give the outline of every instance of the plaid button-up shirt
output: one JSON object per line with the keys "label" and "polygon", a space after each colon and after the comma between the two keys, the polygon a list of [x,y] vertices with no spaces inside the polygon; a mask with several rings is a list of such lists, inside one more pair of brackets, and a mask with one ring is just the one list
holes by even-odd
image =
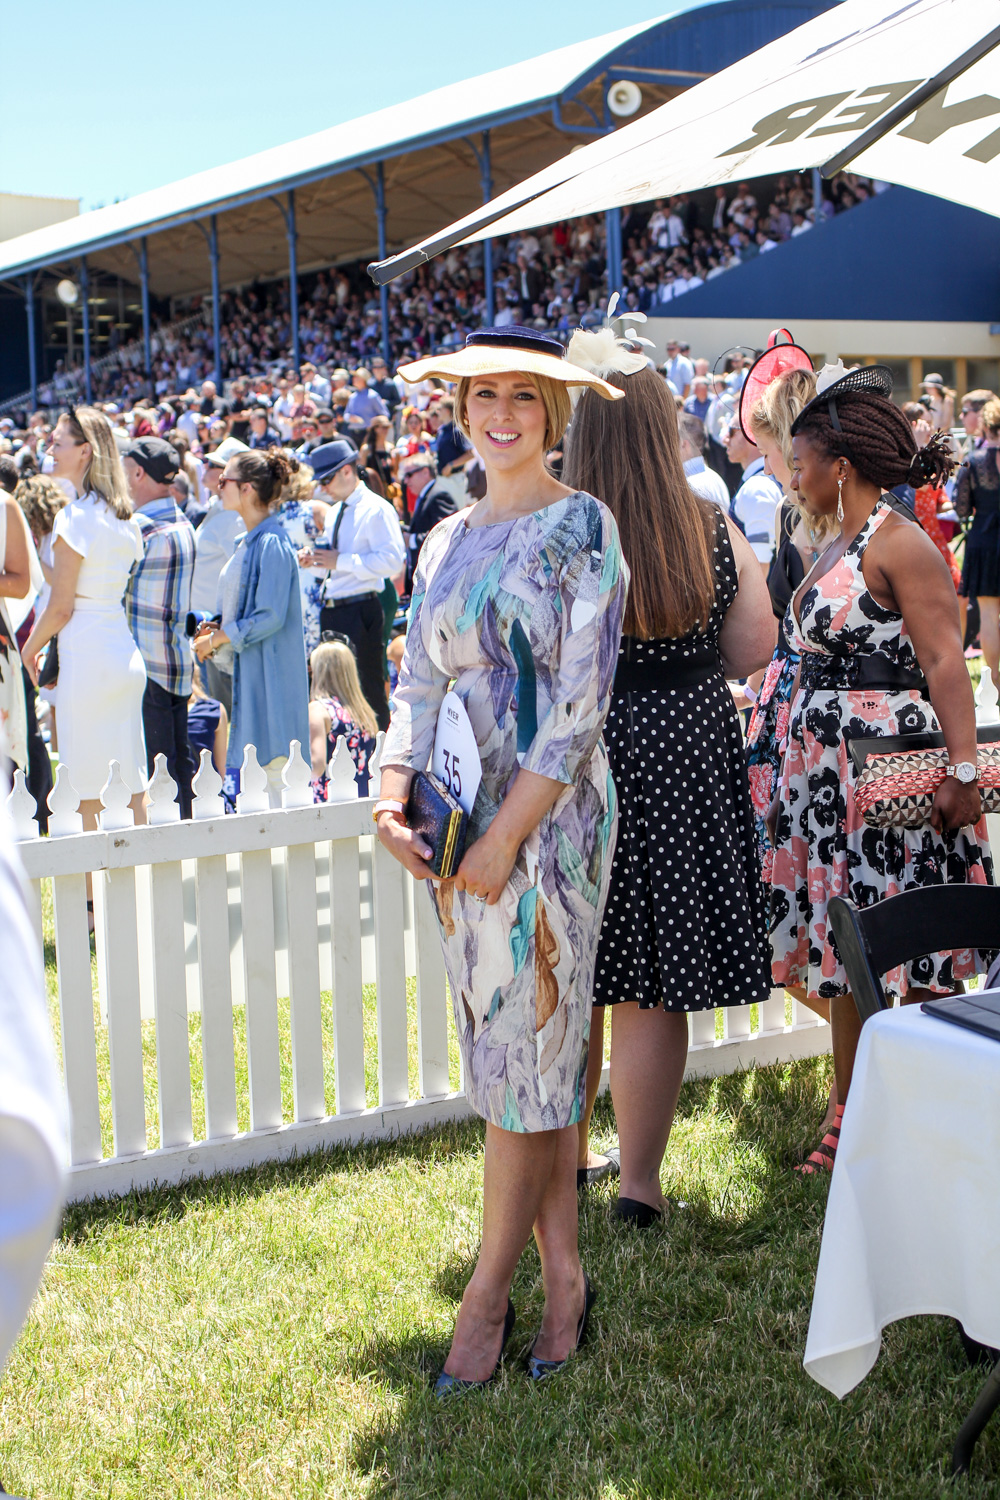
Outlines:
{"label": "plaid button-up shirt", "polygon": [[188,697],[192,689],[193,664],[185,627],[190,604],[195,558],[195,534],[192,526],[172,498],[164,497],[136,510],[135,517],[143,534],[144,558],[134,567],[123,599],[129,625],[143,658],[148,676],[170,692]]}

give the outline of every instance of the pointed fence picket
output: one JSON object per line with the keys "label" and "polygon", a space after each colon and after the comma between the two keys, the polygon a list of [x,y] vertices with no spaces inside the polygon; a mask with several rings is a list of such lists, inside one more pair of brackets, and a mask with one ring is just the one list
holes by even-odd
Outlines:
{"label": "pointed fence picket", "polygon": [[[329,801],[313,803],[310,767],[295,742],[282,776],[281,808],[274,808],[255,751],[248,750],[237,813],[226,815],[219,778],[206,751],[194,780],[193,817],[181,822],[167,765],[159,757],[148,790],[147,825],[134,826],[128,789],[112,763],[98,831],[82,832],[78,796],[63,765],[49,800],[50,837],[39,839],[32,800],[18,772],[8,804],[29,881],[33,920],[42,932],[42,885],[51,882],[60,1032],[71,1135],[70,1197],[76,1199],[242,1167],[331,1144],[386,1136],[469,1114],[465,1095],[452,1087],[454,1031],[435,914],[426,887],[411,880],[371,836],[373,799],[357,797],[353,764],[342,742],[329,768]],[[759,1008],[727,1011],[718,1037],[715,1010],[692,1014],[689,1076],[827,1052],[830,1030],[797,1003],[786,1025],[784,993],[777,991]],[[197,1127],[191,1060],[199,1032],[205,1127]],[[87,917],[87,876],[92,877],[99,981],[95,995]],[[287,1001],[292,1087],[283,1095],[280,1013]],[[147,1114],[143,1045],[155,1048],[155,1113]],[[374,1043],[366,1038],[364,986],[374,980]],[[246,1073],[246,1130],[241,1130],[238,1080]],[[101,1120],[101,1091],[110,1092],[109,1119]],[[415,1006],[415,1046],[410,1045],[411,1005]],[[365,1072],[377,1082],[369,1105]],[[106,1041],[107,1073],[100,1071]]]}

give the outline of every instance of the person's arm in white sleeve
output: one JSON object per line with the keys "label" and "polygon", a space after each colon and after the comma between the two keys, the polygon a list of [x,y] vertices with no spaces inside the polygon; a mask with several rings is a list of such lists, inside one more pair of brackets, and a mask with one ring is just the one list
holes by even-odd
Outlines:
{"label": "person's arm in white sleeve", "polygon": [[364,572],[388,578],[397,575],[405,564],[406,551],[401,529],[392,507],[387,502],[365,518],[359,549],[352,552],[338,551],[335,571]]}
{"label": "person's arm in white sleeve", "polygon": [[21,1329],[38,1286],[60,1214],[64,1188],[64,1167],[68,1157],[64,1098],[47,1014],[42,957],[29,915],[7,813],[0,806],[0,953],[4,954],[0,982],[0,1366],[1,1370]]}

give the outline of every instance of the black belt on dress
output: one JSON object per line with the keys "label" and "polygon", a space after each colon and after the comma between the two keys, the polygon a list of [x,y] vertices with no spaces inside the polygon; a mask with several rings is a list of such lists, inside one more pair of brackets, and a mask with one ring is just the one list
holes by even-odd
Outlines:
{"label": "black belt on dress", "polygon": [[379,594],[374,591],[368,591],[334,599],[323,599],[321,608],[332,609],[342,606],[357,604],[367,600],[379,598]]}
{"label": "black belt on dress", "polygon": [[675,664],[661,661],[644,662],[619,659],[612,690],[614,696],[633,692],[686,690],[723,676],[721,664],[717,653],[702,651]]}
{"label": "black belt on dress", "polygon": [[883,652],[857,653],[844,657],[829,656],[821,652],[807,651],[801,655],[800,686],[808,690],[841,690],[868,689],[894,691],[916,690],[929,699],[929,691],[926,679],[920,670],[902,667]]}

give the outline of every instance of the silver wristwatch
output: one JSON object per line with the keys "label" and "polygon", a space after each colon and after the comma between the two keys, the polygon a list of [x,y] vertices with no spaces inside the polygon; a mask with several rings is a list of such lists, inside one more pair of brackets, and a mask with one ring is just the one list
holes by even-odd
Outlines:
{"label": "silver wristwatch", "polygon": [[968,762],[961,762],[946,767],[946,776],[953,777],[963,785],[967,785],[976,781],[978,777],[978,768],[976,764]]}

